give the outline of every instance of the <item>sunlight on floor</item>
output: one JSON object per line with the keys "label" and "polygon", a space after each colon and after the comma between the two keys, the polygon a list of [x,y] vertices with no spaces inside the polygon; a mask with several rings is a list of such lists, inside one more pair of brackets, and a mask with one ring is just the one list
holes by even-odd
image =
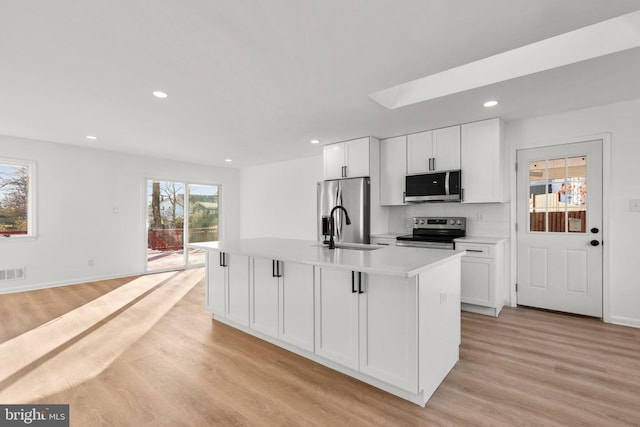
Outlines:
{"label": "sunlight on floor", "polygon": [[149,275],[138,278],[62,316],[12,339],[0,345],[0,402],[22,404],[37,400],[62,390],[70,388],[98,375],[129,347],[142,337],[149,330],[188,292],[205,276],[202,268],[179,272],[171,272]]}

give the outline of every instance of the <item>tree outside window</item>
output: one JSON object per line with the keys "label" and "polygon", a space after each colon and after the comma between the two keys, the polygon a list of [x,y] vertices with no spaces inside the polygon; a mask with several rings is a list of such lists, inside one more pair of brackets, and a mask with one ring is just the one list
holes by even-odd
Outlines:
{"label": "tree outside window", "polygon": [[31,234],[30,223],[30,166],[26,164],[17,164],[10,162],[5,162],[0,159],[0,232],[3,236],[24,235]]}

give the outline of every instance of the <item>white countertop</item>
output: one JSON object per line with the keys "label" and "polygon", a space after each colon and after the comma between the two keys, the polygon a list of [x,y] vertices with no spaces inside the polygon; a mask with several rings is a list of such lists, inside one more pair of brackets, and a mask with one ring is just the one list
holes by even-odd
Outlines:
{"label": "white countertop", "polygon": [[327,246],[315,241],[274,238],[260,238],[256,239],[229,240],[216,242],[189,243],[188,247],[215,251],[281,260],[287,262],[295,262],[362,272],[400,277],[412,277],[449,260],[464,255],[465,251],[386,246],[348,244],[353,247],[376,248],[375,250],[359,250],[344,248],[337,248],[331,251]]}

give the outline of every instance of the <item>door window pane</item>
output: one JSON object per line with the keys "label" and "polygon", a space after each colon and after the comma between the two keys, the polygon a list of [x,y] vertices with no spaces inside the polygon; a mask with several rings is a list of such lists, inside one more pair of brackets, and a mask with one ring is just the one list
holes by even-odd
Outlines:
{"label": "door window pane", "polygon": [[530,220],[529,229],[532,232],[542,232],[546,231],[547,217],[547,201],[549,190],[547,164],[546,160],[529,162],[529,192],[530,196],[529,203],[529,216]]}
{"label": "door window pane", "polygon": [[[218,226],[219,222],[219,187],[210,185],[197,185],[193,184],[189,186],[189,209],[188,232],[188,243],[195,243],[209,241],[217,241],[219,238]],[[188,253],[189,265],[205,263],[205,251],[189,248]]]}
{"label": "door window pane", "polygon": [[566,159],[568,163],[567,182],[567,191],[568,231],[578,233],[586,233],[586,226],[587,222],[586,213],[586,194],[586,156],[579,156]]}
{"label": "door window pane", "polygon": [[529,212],[529,232],[580,233],[586,233],[586,156],[576,156],[578,157],[548,159],[529,162],[529,187],[530,191]]}
{"label": "door window pane", "polygon": [[568,195],[567,189],[566,172],[567,163],[566,158],[548,159],[548,171],[551,187],[551,193],[548,198],[549,202],[547,206],[549,221],[548,232],[564,232],[566,228],[566,224],[567,216],[566,207]]}

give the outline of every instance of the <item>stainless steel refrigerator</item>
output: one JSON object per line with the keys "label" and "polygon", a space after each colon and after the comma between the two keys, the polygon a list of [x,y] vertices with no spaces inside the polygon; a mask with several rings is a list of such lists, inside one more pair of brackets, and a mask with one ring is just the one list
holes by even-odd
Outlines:
{"label": "stainless steel refrigerator", "polygon": [[346,210],[351,221],[350,225],[346,224],[344,213],[339,209],[335,210],[334,215],[335,230],[334,239],[336,243],[370,243],[370,178],[350,178],[349,179],[331,180],[319,182],[317,187],[318,205],[318,240],[328,240],[328,236],[323,236],[323,217],[325,225],[328,223],[331,210],[337,205],[343,206]]}

